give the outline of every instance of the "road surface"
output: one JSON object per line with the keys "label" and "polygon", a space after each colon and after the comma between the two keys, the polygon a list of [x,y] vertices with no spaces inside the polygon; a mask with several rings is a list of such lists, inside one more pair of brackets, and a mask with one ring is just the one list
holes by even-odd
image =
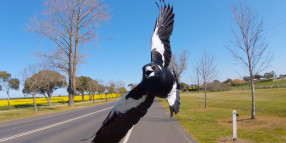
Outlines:
{"label": "road surface", "polygon": [[[89,143],[92,139],[81,141],[82,140],[92,136],[100,127],[103,121],[111,109],[114,103],[108,103],[106,104],[98,105],[80,109],[41,116],[0,123],[0,143],[64,143]],[[146,115],[140,120],[138,124],[133,127],[121,142],[122,143],[192,143],[194,142],[175,119],[169,119],[169,113],[155,100],[154,103],[151,107]]]}

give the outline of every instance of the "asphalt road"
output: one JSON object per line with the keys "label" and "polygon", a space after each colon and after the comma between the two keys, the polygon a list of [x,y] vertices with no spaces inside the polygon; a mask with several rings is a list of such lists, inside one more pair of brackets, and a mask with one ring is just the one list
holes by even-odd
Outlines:
{"label": "asphalt road", "polygon": [[[114,103],[105,104],[69,111],[46,115],[44,116],[40,116],[18,120],[0,123],[0,143],[36,143],[89,143],[92,139],[80,141],[92,136],[100,127],[103,121],[111,109]],[[156,100],[145,116],[140,120],[138,124],[133,127],[121,142],[128,143],[190,143],[194,142],[175,119],[169,119],[169,114]]]}

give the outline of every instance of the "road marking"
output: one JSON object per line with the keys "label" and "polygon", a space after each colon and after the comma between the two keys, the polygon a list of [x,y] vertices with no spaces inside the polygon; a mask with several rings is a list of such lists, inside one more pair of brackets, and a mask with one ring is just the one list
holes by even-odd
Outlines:
{"label": "road marking", "polygon": [[0,142],[2,142],[17,138],[23,136],[27,135],[40,131],[54,127],[70,122],[75,120],[79,119],[95,114],[109,109],[113,107],[112,106],[107,108],[94,112],[81,116],[71,119],[58,123],[54,124],[48,126],[33,130],[25,132],[18,134],[8,137],[0,139]]}
{"label": "road marking", "polygon": [[124,139],[123,143],[127,143],[130,137],[132,131],[134,127],[134,124],[132,127],[128,132]]}

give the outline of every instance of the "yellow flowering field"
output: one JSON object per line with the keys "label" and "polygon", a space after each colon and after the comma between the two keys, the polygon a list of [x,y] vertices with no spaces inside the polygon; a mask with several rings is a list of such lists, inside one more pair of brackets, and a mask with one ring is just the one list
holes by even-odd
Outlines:
{"label": "yellow flowering field", "polygon": [[[10,106],[25,105],[33,105],[33,98],[28,98],[24,99],[10,99]],[[107,95],[107,98],[114,98],[119,97],[122,95],[118,93],[112,93],[114,94],[97,94],[94,96],[95,100],[101,99],[105,99]],[[68,96],[61,96],[59,97],[52,97],[52,103],[60,103],[67,102],[68,100]],[[36,103],[39,104],[47,104],[48,102],[45,97],[40,97],[42,98],[36,98]],[[75,102],[82,101],[82,96],[80,95],[76,95],[74,99]],[[7,100],[0,100],[0,106],[7,106],[8,102]],[[86,95],[84,95],[84,100],[86,101],[92,100],[92,96]]]}

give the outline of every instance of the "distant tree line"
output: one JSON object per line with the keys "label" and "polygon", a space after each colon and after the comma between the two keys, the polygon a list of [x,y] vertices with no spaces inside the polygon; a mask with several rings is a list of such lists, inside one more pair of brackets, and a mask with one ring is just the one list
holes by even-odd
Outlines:
{"label": "distant tree line", "polygon": [[[37,106],[36,99],[38,94],[43,95],[46,99],[49,106],[52,105],[52,98],[54,91],[60,88],[65,88],[67,85],[66,77],[58,72],[47,68],[47,66],[41,65],[33,65],[25,68],[22,73],[23,83],[23,87],[22,92],[26,95],[32,95],[33,99],[33,103],[34,111],[37,111]],[[76,78],[76,87],[77,95],[82,95],[82,101],[84,101],[84,95],[89,94],[89,100],[95,102],[94,95],[97,94],[106,94],[106,102],[108,93],[118,93],[123,94],[127,93],[124,82],[122,81],[117,81],[115,82],[111,81],[108,85],[104,85],[103,81],[99,81],[86,76],[80,76]],[[0,71],[0,90],[4,90],[7,93],[8,109],[10,108],[10,89],[19,90],[20,80],[17,78],[11,78],[11,74],[5,71]]]}

